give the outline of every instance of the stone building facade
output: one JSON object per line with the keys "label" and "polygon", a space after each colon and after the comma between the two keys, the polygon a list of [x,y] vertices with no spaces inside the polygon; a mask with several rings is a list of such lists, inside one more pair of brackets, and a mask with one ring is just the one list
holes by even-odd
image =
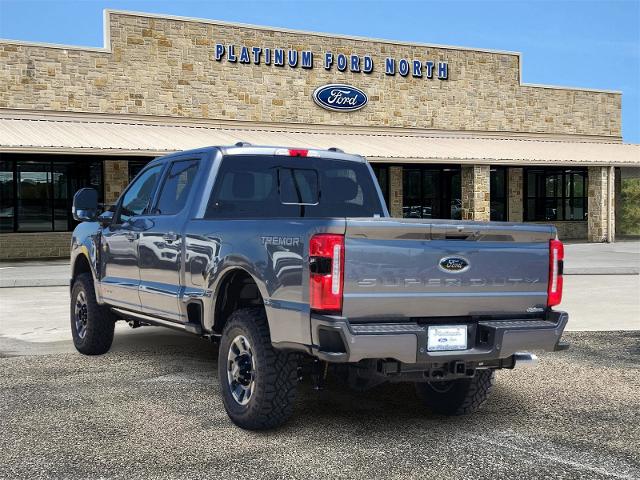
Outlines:
{"label": "stone building facade", "polygon": [[[14,214],[0,233],[0,258],[59,255],[51,249],[24,249],[19,245],[27,230],[38,228],[20,219],[19,192],[23,186],[22,171],[39,178],[25,166],[44,161],[49,153],[69,156],[65,169],[75,169],[69,162],[89,161],[93,146],[58,147],[54,137],[48,145],[3,140],[2,119],[45,123],[62,114],[68,123],[111,122],[113,117],[128,124],[179,125],[206,128],[242,129],[249,134],[256,128],[327,135],[346,127],[354,134],[393,135],[397,142],[403,135],[460,138],[472,137],[537,142],[591,142],[599,146],[621,143],[621,93],[530,85],[521,80],[521,58],[519,53],[469,49],[357,38],[128,12],[105,11],[105,44],[103,48],[49,45],[0,40],[0,152],[13,185]],[[556,212],[542,220],[557,224],[561,237],[612,241],[614,190],[610,188],[616,172],[611,166],[544,158],[539,164],[512,157],[490,159],[477,154],[473,163],[462,154],[432,159],[380,154],[373,161],[382,168],[389,211],[394,215],[490,220],[494,214],[507,221],[540,221],[530,209],[550,210],[525,191],[532,166],[548,169],[538,174],[536,182],[574,182],[588,179],[588,194],[553,194],[559,210],[575,209],[582,218],[563,220]],[[129,181],[135,162],[143,163],[162,150],[140,137],[138,148],[126,150],[110,146],[107,138],[98,153],[104,155],[100,186],[105,203],[114,203]],[[331,84],[351,85],[365,92],[368,97],[366,107],[346,113],[323,109],[311,100],[316,87]],[[549,168],[584,169],[584,173],[557,173]],[[490,188],[494,179],[506,193],[498,196]],[[432,186],[445,194],[432,194],[425,182],[437,177]],[[58,158],[48,164],[55,182]],[[284,65],[276,65],[276,50],[282,50]],[[420,188],[408,178],[422,178]],[[57,229],[53,205],[52,230]],[[38,238],[46,238],[45,228]]]}

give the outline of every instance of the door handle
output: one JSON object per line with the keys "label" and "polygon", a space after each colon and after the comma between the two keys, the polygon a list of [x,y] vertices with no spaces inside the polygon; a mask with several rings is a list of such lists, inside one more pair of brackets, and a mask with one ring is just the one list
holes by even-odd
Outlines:
{"label": "door handle", "polygon": [[128,232],[124,234],[125,238],[126,238],[131,242],[133,242],[135,239],[136,241],[137,235],[136,234],[131,232]]}
{"label": "door handle", "polygon": [[169,233],[165,233],[162,238],[167,242],[170,243],[176,241],[178,238],[178,234],[174,232],[167,232]]}

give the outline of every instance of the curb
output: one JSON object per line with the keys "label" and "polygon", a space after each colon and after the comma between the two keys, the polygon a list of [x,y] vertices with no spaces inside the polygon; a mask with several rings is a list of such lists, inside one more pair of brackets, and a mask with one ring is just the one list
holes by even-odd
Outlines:
{"label": "curb", "polygon": [[64,286],[69,286],[69,279],[24,279],[10,280],[2,279],[0,282],[0,288],[13,288],[36,287]]}

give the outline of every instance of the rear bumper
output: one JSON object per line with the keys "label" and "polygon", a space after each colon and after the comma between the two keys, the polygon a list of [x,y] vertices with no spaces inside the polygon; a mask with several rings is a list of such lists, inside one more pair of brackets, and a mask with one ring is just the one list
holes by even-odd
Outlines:
{"label": "rear bumper", "polygon": [[356,362],[366,359],[391,359],[410,364],[421,363],[446,362],[457,360],[473,362],[481,362],[491,360],[506,359],[518,352],[535,350],[550,351],[566,349],[568,344],[561,342],[561,337],[568,320],[568,314],[564,312],[549,311],[544,320],[532,319],[484,320],[468,324],[468,349],[460,351],[427,352],[427,325],[415,323],[385,323],[351,324],[346,319],[339,317],[312,315],[311,322],[313,343],[312,350],[313,355],[323,360],[331,362]]}

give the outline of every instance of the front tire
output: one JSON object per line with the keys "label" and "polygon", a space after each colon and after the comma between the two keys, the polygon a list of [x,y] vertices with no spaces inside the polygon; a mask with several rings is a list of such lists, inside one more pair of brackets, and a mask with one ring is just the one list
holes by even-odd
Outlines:
{"label": "front tire", "polygon": [[239,427],[250,430],[264,430],[278,427],[287,421],[293,412],[297,383],[298,354],[274,349],[271,343],[266,315],[263,308],[245,308],[234,311],[224,328],[220,343],[218,359],[218,371],[222,397],[225,409],[231,420]]}
{"label": "front tire", "polygon": [[487,399],[492,389],[494,382],[494,370],[477,370],[474,377],[433,383],[425,382],[415,384],[416,392],[418,396],[430,410],[437,414],[448,415],[463,415],[472,413],[478,410]]}
{"label": "front tire", "polygon": [[85,273],[76,276],[71,293],[70,317],[73,342],[76,349],[86,355],[98,355],[106,353],[110,348],[113,342],[115,323],[115,318],[112,312],[97,303],[91,274]]}

